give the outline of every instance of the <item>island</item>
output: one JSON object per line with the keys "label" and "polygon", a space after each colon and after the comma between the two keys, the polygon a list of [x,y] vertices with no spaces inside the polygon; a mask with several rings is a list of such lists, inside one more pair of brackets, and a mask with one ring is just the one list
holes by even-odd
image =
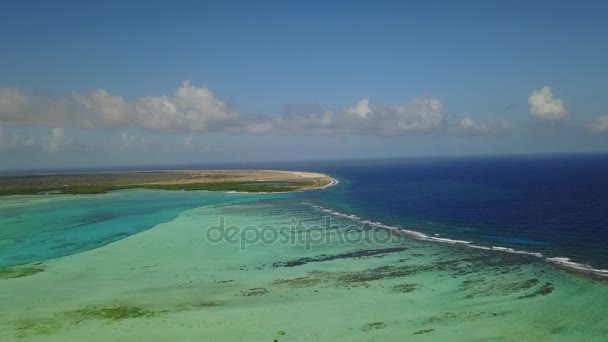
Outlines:
{"label": "island", "polygon": [[0,196],[15,195],[94,194],[101,194],[111,191],[140,188],[145,189],[176,190],[198,190],[253,193],[276,193],[318,189],[328,187],[338,182],[325,174],[310,172],[271,170],[158,170],[156,171],[131,171],[30,174],[12,174],[0,175]]}

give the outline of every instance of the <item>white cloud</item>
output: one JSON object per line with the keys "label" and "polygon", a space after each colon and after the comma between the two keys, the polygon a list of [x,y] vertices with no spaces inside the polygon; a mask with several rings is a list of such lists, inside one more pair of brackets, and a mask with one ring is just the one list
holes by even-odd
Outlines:
{"label": "white cloud", "polygon": [[598,116],[590,125],[590,128],[592,132],[599,133],[608,133],[608,115]]}
{"label": "white cloud", "polygon": [[442,105],[440,101],[432,98],[415,99],[405,105],[374,105],[364,98],[352,107],[348,107],[341,111],[334,111],[324,110],[317,105],[293,106],[289,107],[283,114],[277,117],[260,119],[248,125],[246,130],[250,133],[280,133],[323,134],[343,133],[356,134],[390,135],[431,132],[439,129],[443,126],[444,118],[442,112]]}
{"label": "white cloud", "polygon": [[560,120],[568,116],[568,112],[562,100],[553,97],[552,88],[548,86],[546,86],[538,90],[532,91],[528,99],[530,110],[530,114],[534,117],[543,120],[553,121]]}
{"label": "white cloud", "polygon": [[239,117],[238,113],[231,111],[225,103],[217,99],[209,89],[202,87],[196,87],[185,81],[172,96],[148,96],[128,101],[121,96],[112,95],[104,90],[97,90],[84,94],[75,92],[64,97],[38,93],[27,93],[15,88],[0,88],[0,122],[5,122],[46,127],[69,126],[99,128],[136,126],[155,131],[169,132],[184,131],[198,131],[203,132],[222,129],[226,126],[234,124]]}
{"label": "white cloud", "polygon": [[130,133],[125,131],[120,136],[118,142],[118,147],[121,152],[127,152],[137,150],[145,150],[151,142],[145,139],[142,139]]}
{"label": "white cloud", "polygon": [[202,132],[216,130],[232,123],[239,118],[238,114],[230,110],[225,103],[215,98],[214,94],[208,88],[198,88],[185,81],[172,97],[167,96],[145,97],[134,102],[134,112],[136,120],[140,125],[148,129],[158,131],[198,131]]}
{"label": "white cloud", "polygon": [[43,149],[49,152],[55,152],[63,149],[68,146],[72,144],[73,140],[69,135],[65,128],[52,128],[50,136],[44,138],[44,142]]}
{"label": "white cloud", "polygon": [[368,114],[372,113],[372,111],[369,105],[369,102],[367,98],[365,98],[360,101],[353,107],[347,108],[346,112],[350,114],[356,115],[362,118],[366,118]]}
{"label": "white cloud", "polygon": [[395,112],[397,119],[398,130],[405,132],[415,131],[426,132],[433,131],[441,127],[443,123],[442,104],[439,100],[430,98],[425,98],[423,99],[414,99],[408,106],[393,106],[392,108]]}
{"label": "white cloud", "polygon": [[[413,99],[410,103],[393,105],[372,104],[366,97],[352,106],[337,111],[325,110],[316,105],[290,106],[283,114],[276,116],[241,115],[233,110],[224,102],[218,99],[208,88],[195,86],[186,80],[172,95],[149,96],[128,100],[120,96],[111,94],[104,90],[97,90],[87,93],[72,93],[64,97],[38,93],[28,93],[12,88],[0,88],[0,121],[28,126],[104,128],[139,129],[143,128],[155,132],[218,132],[264,134],[357,134],[392,135],[431,132],[442,128],[444,123],[441,100],[429,98]],[[59,146],[49,140],[49,146]]]}
{"label": "white cloud", "polygon": [[0,122],[14,123],[27,125],[48,126],[52,127],[64,125],[72,119],[69,107],[69,102],[66,98],[55,97],[45,93],[37,92],[26,93],[19,89],[15,88],[0,88]]}
{"label": "white cloud", "polygon": [[498,118],[490,120],[484,123],[477,122],[469,117],[464,117],[458,122],[457,127],[460,133],[467,135],[484,136],[494,136],[504,134],[510,130],[510,125],[506,120],[502,118]]}
{"label": "white cloud", "polygon": [[130,121],[130,117],[129,106],[121,96],[110,95],[106,90],[96,90],[84,95],[75,92],[72,95],[76,104],[78,104],[83,113],[87,113],[90,115],[83,118],[83,124],[86,126],[100,126],[104,127],[108,125],[109,127],[127,125]]}
{"label": "white cloud", "polygon": [[18,89],[10,88],[2,88],[0,91],[0,114],[3,120],[7,120],[12,119],[19,122],[21,113],[30,105],[28,96]]}

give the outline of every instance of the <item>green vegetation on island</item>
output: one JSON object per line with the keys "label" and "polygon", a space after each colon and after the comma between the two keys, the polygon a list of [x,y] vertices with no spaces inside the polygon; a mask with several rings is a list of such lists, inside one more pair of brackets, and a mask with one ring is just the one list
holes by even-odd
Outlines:
{"label": "green vegetation on island", "polygon": [[[172,190],[194,191],[198,190],[215,191],[230,191],[254,193],[256,192],[267,193],[285,192],[294,191],[307,188],[314,186],[314,182],[300,182],[282,185],[278,185],[268,182],[222,182],[220,183],[202,183],[180,184],[141,184],[109,186],[89,186],[67,187],[62,190],[61,194],[100,194],[118,190],[135,189]],[[40,193],[41,191],[35,192]]]}
{"label": "green vegetation on island", "polygon": [[92,173],[67,174],[27,175],[10,175],[0,176],[0,196],[17,195],[93,194],[103,194],[111,191],[131,189],[176,190],[189,191],[201,190],[212,191],[229,191],[253,193],[267,193],[288,192],[322,187],[332,183],[331,178],[321,174],[281,171],[260,170],[198,171],[167,171]]}

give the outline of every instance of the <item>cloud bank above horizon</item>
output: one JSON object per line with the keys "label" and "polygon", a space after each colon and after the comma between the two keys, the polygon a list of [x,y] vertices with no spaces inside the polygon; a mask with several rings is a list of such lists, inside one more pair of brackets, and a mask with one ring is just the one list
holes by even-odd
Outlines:
{"label": "cloud bank above horizon", "polygon": [[[79,141],[70,133],[82,130],[91,130],[117,133],[111,145],[119,152],[143,151],[154,144],[149,139],[140,137],[130,132],[139,131],[165,135],[180,135],[183,142],[179,145],[185,150],[208,150],[210,145],[198,146],[191,135],[204,135],[216,133],[244,136],[369,136],[378,138],[429,135],[480,138],[502,137],[531,124],[549,126],[565,122],[571,115],[563,100],[554,95],[552,87],[547,86],[531,91],[528,100],[529,108],[528,121],[513,124],[507,114],[500,115],[480,120],[467,115],[461,116],[445,115],[442,100],[429,96],[414,98],[403,104],[376,104],[365,98],[338,110],[327,109],[318,104],[286,105],[279,114],[269,115],[241,113],[217,97],[208,87],[197,87],[189,81],[185,81],[170,95],[152,95],[129,99],[102,89],[85,92],[74,91],[64,95],[22,90],[18,88],[0,88],[0,151],[24,151],[57,152],[75,147]],[[585,125],[583,131],[595,135],[608,133],[608,115],[597,117]],[[20,132],[11,132],[13,128],[21,127],[46,130],[47,134],[41,137],[28,136]]]}
{"label": "cloud bank above horizon", "polygon": [[216,97],[209,88],[193,86],[188,80],[175,90],[174,95],[149,96],[128,100],[119,95],[113,95],[102,89],[85,93],[73,92],[65,96],[51,95],[47,93],[28,92],[15,88],[0,88],[0,122],[8,124],[62,128],[68,127],[110,129],[134,127],[160,133],[207,132],[224,132],[242,134],[356,134],[391,135],[432,132],[442,128],[444,121],[441,101],[430,97],[413,99],[407,104],[393,105],[370,104],[366,97],[352,106],[338,111],[326,110],[317,105],[292,105],[287,107],[281,115],[269,116],[241,114]]}

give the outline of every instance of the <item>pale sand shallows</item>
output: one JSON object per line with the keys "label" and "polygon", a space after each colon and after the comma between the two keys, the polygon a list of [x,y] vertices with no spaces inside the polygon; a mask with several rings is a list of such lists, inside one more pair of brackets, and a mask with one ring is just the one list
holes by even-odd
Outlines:
{"label": "pale sand shallows", "polygon": [[[225,217],[227,224],[240,226],[289,225],[292,215],[316,216],[294,203],[282,205],[280,200],[198,208],[184,212],[176,219],[98,249],[44,262],[45,271],[31,276],[0,281],[0,340],[63,341],[168,341],[223,341],[230,340],[263,341],[384,341],[388,340],[437,341],[445,340],[554,341],[601,341],[608,334],[607,289],[605,285],[565,274],[539,262],[505,260],[497,263],[502,253],[467,251],[454,247],[400,239],[385,245],[319,245],[307,252],[302,245],[278,244],[248,246],[244,252],[238,246],[224,243],[213,244],[205,239],[205,229],[218,223],[218,217]],[[140,308],[147,316],[114,320],[89,315],[99,309],[119,306]],[[408,248],[400,251],[369,257],[326,258],[360,250],[374,250],[380,248]],[[551,294],[534,294],[548,283],[555,289]],[[279,263],[301,259],[303,264],[291,268]],[[303,257],[324,259],[315,262]]]}

